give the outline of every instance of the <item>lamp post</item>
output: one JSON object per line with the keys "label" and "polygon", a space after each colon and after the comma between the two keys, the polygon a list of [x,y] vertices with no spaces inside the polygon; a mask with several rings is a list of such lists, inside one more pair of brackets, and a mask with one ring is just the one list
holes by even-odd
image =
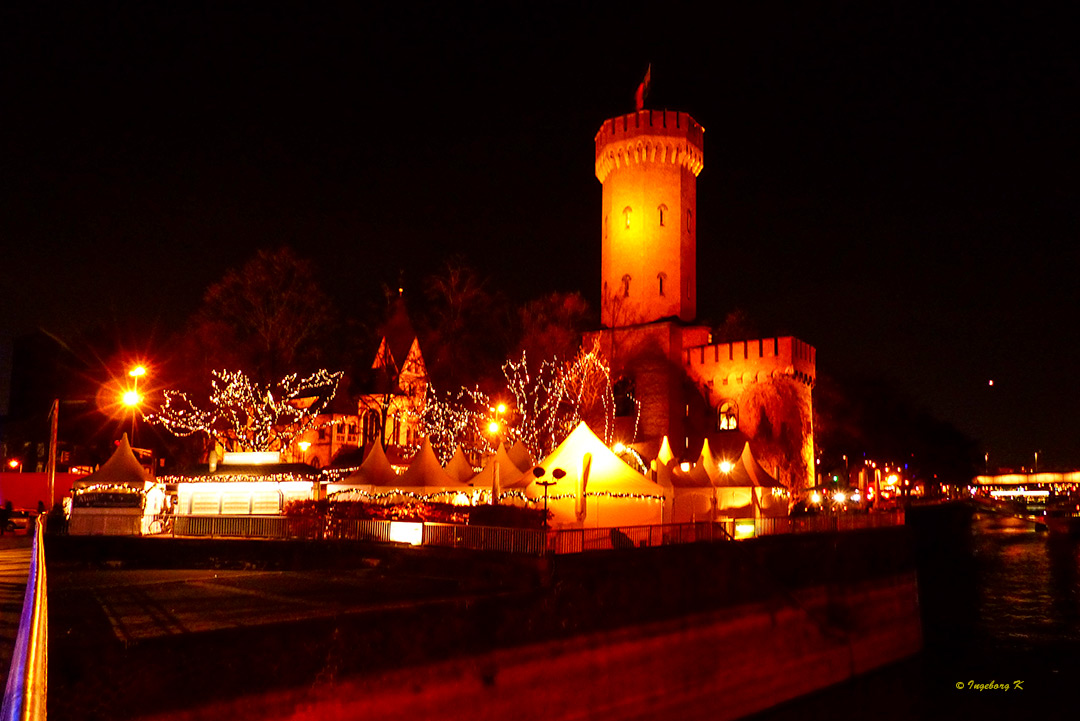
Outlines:
{"label": "lamp post", "polygon": [[549,487],[556,484],[558,480],[565,476],[565,471],[559,468],[553,469],[552,474],[553,480],[540,480],[545,474],[545,468],[538,466],[532,469],[533,474],[537,479],[536,483],[544,488],[544,529],[548,530],[548,491]]}
{"label": "lamp post", "polygon": [[299,448],[301,453],[300,460],[301,463],[305,463],[305,455],[311,445],[310,442],[305,440],[297,443],[298,448]]}
{"label": "lamp post", "polygon": [[138,391],[138,382],[140,377],[146,375],[147,371],[144,366],[138,365],[128,371],[128,375],[133,378],[133,388],[123,394],[122,400],[125,405],[132,409],[131,444],[133,448],[135,444],[136,424],[136,418],[137,408],[142,399]]}

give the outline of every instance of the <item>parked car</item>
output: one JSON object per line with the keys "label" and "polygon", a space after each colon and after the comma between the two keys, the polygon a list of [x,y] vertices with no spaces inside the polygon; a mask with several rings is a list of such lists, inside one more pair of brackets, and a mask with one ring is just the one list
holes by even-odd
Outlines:
{"label": "parked car", "polygon": [[7,521],[5,531],[12,532],[18,530],[25,531],[30,528],[33,521],[36,517],[36,512],[25,509],[15,509],[10,512],[10,516]]}

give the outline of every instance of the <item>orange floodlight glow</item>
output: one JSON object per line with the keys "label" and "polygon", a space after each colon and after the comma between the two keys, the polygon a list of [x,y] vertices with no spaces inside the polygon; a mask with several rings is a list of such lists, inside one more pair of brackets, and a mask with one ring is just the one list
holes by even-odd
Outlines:
{"label": "orange floodlight glow", "polygon": [[137,392],[133,390],[130,390],[123,393],[121,399],[124,405],[130,407],[135,407],[139,405],[142,399],[141,395]]}

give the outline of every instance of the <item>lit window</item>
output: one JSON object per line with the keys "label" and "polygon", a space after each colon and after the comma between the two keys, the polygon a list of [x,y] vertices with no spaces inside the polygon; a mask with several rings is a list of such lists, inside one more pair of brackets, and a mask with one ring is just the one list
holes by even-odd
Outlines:
{"label": "lit window", "polygon": [[625,218],[625,227],[629,230],[631,223],[631,217],[632,211],[631,207],[627,206],[623,211]]}
{"label": "lit window", "polygon": [[736,430],[738,426],[737,405],[731,402],[726,402],[720,408],[718,414],[718,430]]}

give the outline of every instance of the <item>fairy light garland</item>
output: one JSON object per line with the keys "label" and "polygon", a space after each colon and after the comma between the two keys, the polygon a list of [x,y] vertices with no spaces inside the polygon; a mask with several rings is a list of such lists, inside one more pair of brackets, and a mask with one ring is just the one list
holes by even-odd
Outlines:
{"label": "fairy light garland", "polygon": [[101,493],[105,492],[112,493],[129,493],[133,495],[140,495],[144,494],[144,489],[122,484],[97,484],[83,488],[73,489],[73,495],[80,495],[88,493]]}
{"label": "fairy light garland", "polygon": [[317,476],[286,473],[279,473],[262,475],[248,474],[216,473],[211,475],[199,476],[180,476],[176,475],[159,477],[160,481],[168,484],[187,483],[236,483],[243,482],[247,483],[254,482],[279,483],[290,482],[313,482]]}
{"label": "fairy light garland", "polygon": [[321,421],[318,417],[334,398],[343,373],[321,369],[301,380],[296,373],[285,377],[272,388],[255,383],[241,371],[213,371],[208,409],[201,408],[183,391],[169,390],[164,392],[165,402],[157,413],[146,416],[147,421],[160,425],[175,436],[184,437],[204,433],[229,451],[272,451],[287,448],[294,439],[309,431],[342,421]]}
{"label": "fairy light garland", "polygon": [[[525,353],[518,359],[509,359],[502,366],[507,392],[513,399],[509,414],[497,416],[501,426],[498,434],[487,433],[487,426],[494,419],[492,398],[478,388],[463,388],[453,394],[438,395],[430,389],[423,409],[416,415],[421,431],[431,442],[436,454],[442,463],[447,463],[459,446],[471,460],[479,461],[495,452],[499,442],[522,442],[535,458],[542,459],[552,452],[586,416],[603,416],[602,440],[609,445],[613,442],[615,399],[610,370],[596,342],[590,350],[582,349],[573,360],[566,362],[557,358],[543,361],[535,372],[530,372]],[[634,438],[640,418],[640,405],[635,401]]]}

